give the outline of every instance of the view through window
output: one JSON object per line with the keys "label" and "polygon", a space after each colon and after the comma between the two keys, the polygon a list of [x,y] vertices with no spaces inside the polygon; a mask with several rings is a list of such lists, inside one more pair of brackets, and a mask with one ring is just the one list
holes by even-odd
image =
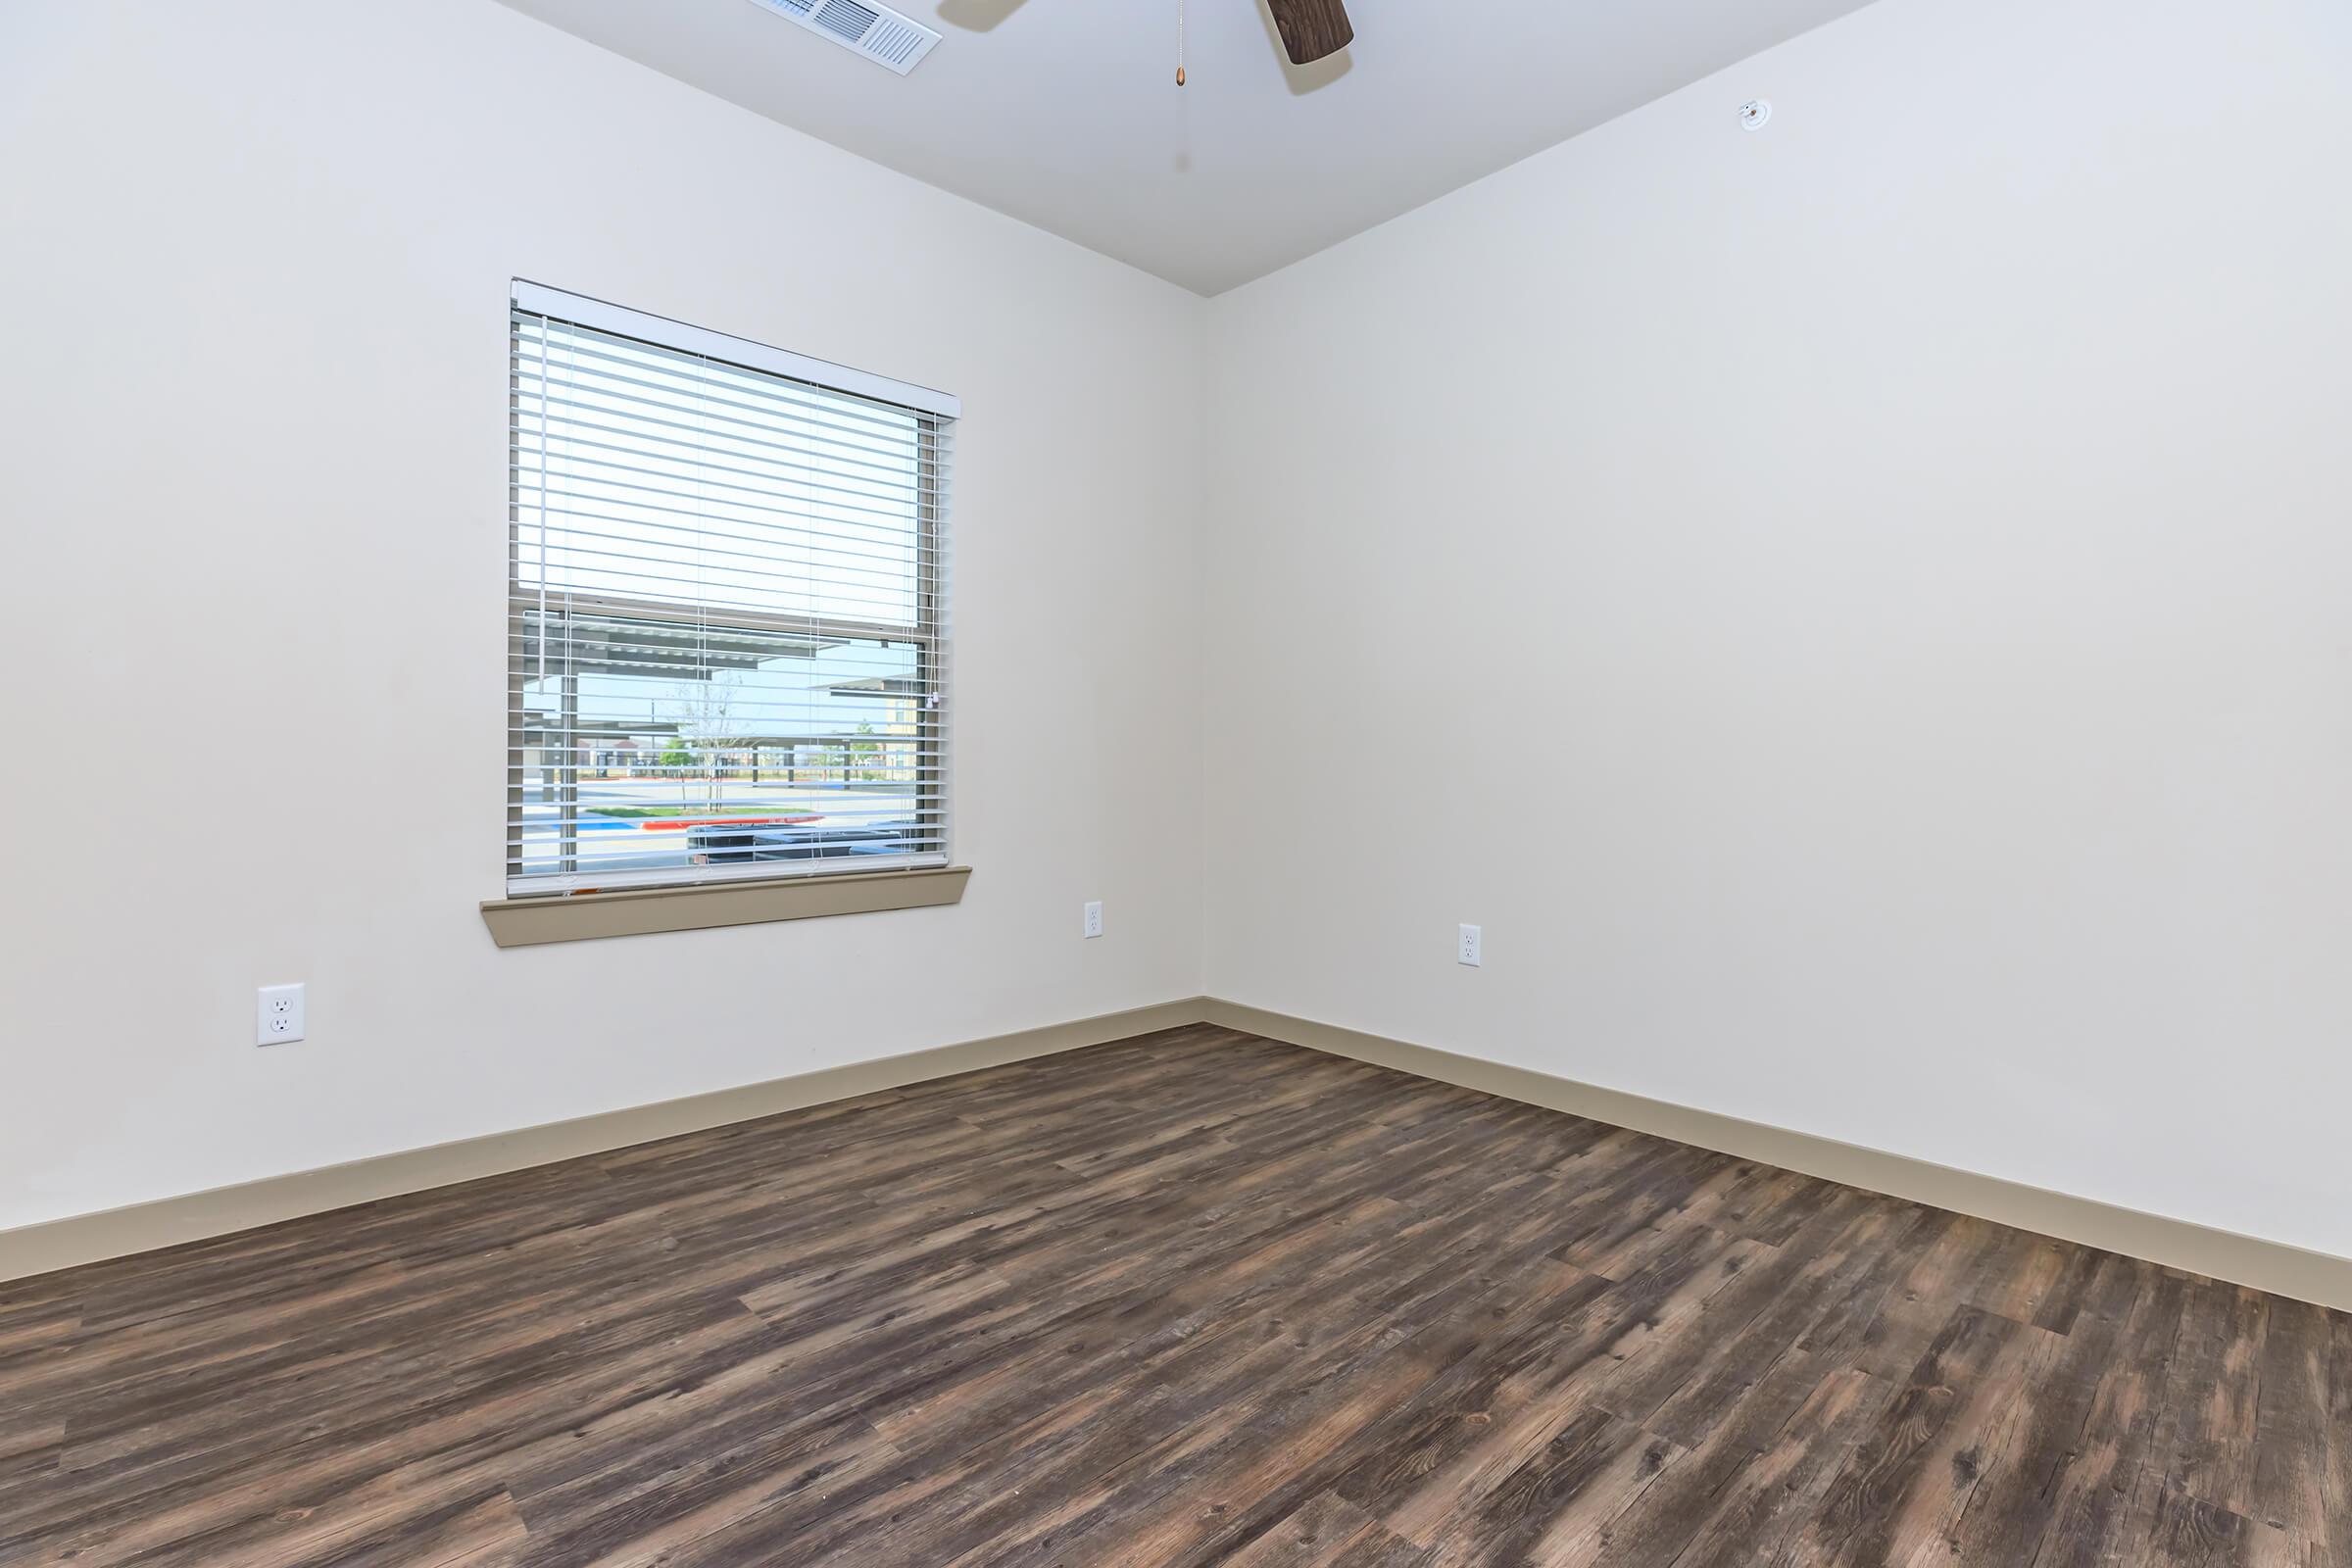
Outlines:
{"label": "view through window", "polygon": [[844,371],[854,390],[762,366],[834,369],[750,344],[517,283],[511,332],[511,510],[508,885],[514,895],[945,863],[947,843],[942,532],[951,415],[871,395],[894,385]]}

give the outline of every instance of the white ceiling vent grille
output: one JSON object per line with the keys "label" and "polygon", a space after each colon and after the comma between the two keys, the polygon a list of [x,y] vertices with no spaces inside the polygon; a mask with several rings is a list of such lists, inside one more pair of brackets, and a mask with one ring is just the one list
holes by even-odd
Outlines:
{"label": "white ceiling vent grille", "polygon": [[910,72],[943,35],[872,0],[752,0],[757,3],[903,75]]}

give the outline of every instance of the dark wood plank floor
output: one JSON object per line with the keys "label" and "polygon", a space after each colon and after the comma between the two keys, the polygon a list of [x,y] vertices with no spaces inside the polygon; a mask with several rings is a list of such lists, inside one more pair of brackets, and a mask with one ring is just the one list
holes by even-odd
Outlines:
{"label": "dark wood plank floor", "polygon": [[444,1568],[565,1564],[1339,1568],[1537,1563],[1709,1568],[1740,1564],[2352,1566],[2352,1320],[2292,1301],[1246,1036],[1197,1027],[0,1287],[0,1563]]}

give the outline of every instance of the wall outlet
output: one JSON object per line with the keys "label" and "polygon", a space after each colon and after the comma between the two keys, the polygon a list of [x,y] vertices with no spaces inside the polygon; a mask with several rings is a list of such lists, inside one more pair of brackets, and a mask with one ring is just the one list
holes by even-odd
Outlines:
{"label": "wall outlet", "polygon": [[1087,903],[1084,906],[1083,919],[1083,936],[1087,939],[1100,938],[1103,933],[1102,904],[1099,901]]}
{"label": "wall outlet", "polygon": [[1467,966],[1482,966],[1482,927],[1470,924],[1461,924],[1458,928],[1457,960],[1459,964]]}
{"label": "wall outlet", "polygon": [[262,987],[258,992],[257,1044],[264,1047],[300,1041],[305,1038],[305,987],[301,984]]}

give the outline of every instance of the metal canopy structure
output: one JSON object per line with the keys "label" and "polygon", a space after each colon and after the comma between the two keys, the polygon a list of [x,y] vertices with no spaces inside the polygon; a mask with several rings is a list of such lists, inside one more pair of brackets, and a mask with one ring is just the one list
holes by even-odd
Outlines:
{"label": "metal canopy structure", "polygon": [[781,658],[812,659],[822,651],[847,645],[851,638],[715,624],[696,625],[619,617],[600,612],[551,608],[527,612],[520,617],[519,650],[523,669],[567,667],[572,673],[642,677],[658,673],[676,680],[710,680],[723,670],[751,670]]}

